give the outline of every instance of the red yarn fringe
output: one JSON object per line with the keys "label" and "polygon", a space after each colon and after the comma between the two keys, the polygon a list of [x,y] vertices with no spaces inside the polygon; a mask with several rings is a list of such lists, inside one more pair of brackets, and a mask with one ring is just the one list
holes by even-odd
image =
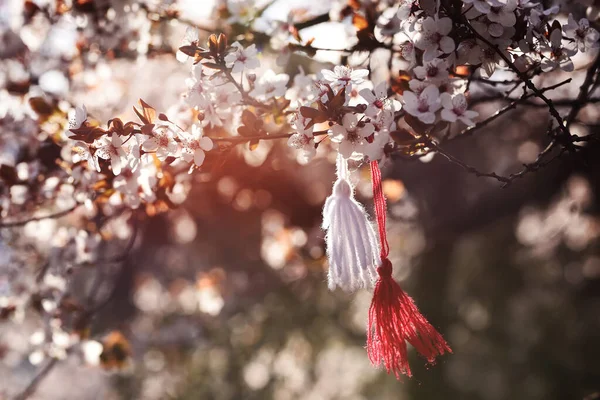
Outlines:
{"label": "red yarn fringe", "polygon": [[369,311],[367,339],[367,350],[370,361],[377,366],[383,364],[388,373],[393,372],[396,378],[400,379],[401,374],[412,376],[408,360],[406,342],[410,343],[416,350],[426,358],[429,363],[434,363],[437,356],[453,352],[441,335],[427,320],[420,312],[411,297],[406,294],[392,277],[392,264],[387,258],[389,251],[386,234],[385,221],[385,213],[386,207],[381,185],[381,175],[377,162],[371,162],[375,209],[380,235],[382,264],[378,269],[379,278],[375,286],[373,298]]}

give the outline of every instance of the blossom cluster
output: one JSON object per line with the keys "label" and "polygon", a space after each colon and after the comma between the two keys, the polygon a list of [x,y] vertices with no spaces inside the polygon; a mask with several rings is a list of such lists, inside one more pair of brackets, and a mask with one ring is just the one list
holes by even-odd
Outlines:
{"label": "blossom cluster", "polygon": [[[546,71],[556,68],[573,70],[572,55],[598,47],[598,33],[585,18],[577,21],[570,14],[566,25],[550,19],[560,11],[555,7],[546,9],[536,1],[466,0],[460,3],[403,1],[394,5],[381,4],[351,9],[352,23],[357,31],[356,50],[363,46],[382,47],[390,51],[390,63],[403,62],[401,75],[375,80],[370,70],[359,64],[351,66],[339,65],[309,75],[301,68],[293,77],[261,62],[263,55],[255,44],[246,42],[229,43],[224,35],[211,35],[205,49],[201,43],[199,30],[189,27],[177,55],[179,61],[193,60],[187,88],[180,101],[165,114],[158,114],[144,101],[140,110],[136,109],[140,122],[123,122],[117,118],[111,119],[104,128],[89,122],[84,107],[77,108],[67,131],[76,167],[85,166],[85,182],[90,186],[107,179],[114,190],[113,200],[132,208],[155,202],[165,171],[179,171],[179,166],[188,166],[190,171],[203,165],[207,152],[215,147],[212,139],[229,144],[249,142],[251,149],[268,139],[287,135],[289,146],[296,151],[298,161],[304,163],[315,156],[319,147],[330,147],[346,158],[362,161],[379,160],[399,143],[398,133],[408,125],[410,137],[416,138],[452,124],[475,125],[479,113],[468,108],[469,79],[477,74],[487,79],[500,67],[526,74],[536,68]],[[311,53],[318,50],[295,29],[294,16],[290,14],[286,22],[276,21],[266,25],[272,48],[279,52],[278,64],[287,61],[292,53]],[[234,24],[253,24],[260,16],[252,11],[253,1],[227,1],[228,22]],[[364,20],[363,13],[376,15],[376,19]]]}

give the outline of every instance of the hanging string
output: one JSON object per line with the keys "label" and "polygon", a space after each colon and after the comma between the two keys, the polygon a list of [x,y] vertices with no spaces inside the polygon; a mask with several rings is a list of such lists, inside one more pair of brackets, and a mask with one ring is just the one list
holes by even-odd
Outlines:
{"label": "hanging string", "polygon": [[343,179],[348,180],[349,175],[348,166],[347,160],[343,158],[343,157],[339,152],[336,159],[336,174],[338,178],[339,179]]}
{"label": "hanging string", "polygon": [[349,179],[347,161],[339,154],[336,163],[336,173],[338,178],[333,186],[332,194],[328,197],[324,205],[322,227],[326,232],[327,255],[329,263],[328,280],[328,287],[333,291],[337,286],[346,291],[351,291],[362,288],[371,289],[377,277],[376,269],[379,263],[378,245],[376,235],[364,209],[354,198],[354,190]]}
{"label": "hanging string", "polygon": [[369,318],[367,336],[367,352],[372,363],[377,366],[383,364],[388,373],[393,372],[398,379],[402,375],[413,376],[408,362],[407,347],[407,341],[432,364],[436,357],[452,350],[443,338],[419,311],[412,298],[406,294],[392,276],[392,265],[388,258],[389,254],[389,247],[386,230],[386,201],[382,189],[381,174],[377,160],[370,163],[373,189],[374,206],[378,228],[381,247],[380,251],[381,265],[376,269],[379,277],[374,289],[373,299],[369,311]]}
{"label": "hanging string", "polygon": [[386,201],[383,192],[381,178],[381,173],[377,163],[377,161],[372,161],[370,165],[373,191],[373,196],[375,211],[379,234],[380,243],[381,247],[380,252],[380,256],[382,260],[387,258],[389,254],[389,245],[386,233]]}

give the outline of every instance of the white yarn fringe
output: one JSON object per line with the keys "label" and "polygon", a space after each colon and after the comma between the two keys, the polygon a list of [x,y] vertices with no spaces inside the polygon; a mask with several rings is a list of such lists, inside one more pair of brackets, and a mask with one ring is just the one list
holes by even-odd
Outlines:
{"label": "white yarn fringe", "polygon": [[324,204],[322,228],[327,231],[326,236],[327,253],[329,262],[328,285],[329,289],[333,290],[338,287],[345,291],[351,291],[361,288],[372,288],[377,278],[376,268],[380,264],[379,253],[379,246],[376,235],[364,209],[354,198],[353,188],[348,178],[348,171],[347,160],[338,154],[336,166],[338,178],[333,187],[333,191]]}

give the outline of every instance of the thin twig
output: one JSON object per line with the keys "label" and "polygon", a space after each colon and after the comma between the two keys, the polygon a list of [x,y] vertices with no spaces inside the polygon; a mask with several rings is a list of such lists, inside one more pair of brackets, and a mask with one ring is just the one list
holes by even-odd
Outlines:
{"label": "thin twig", "polygon": [[[509,104],[492,115],[484,120],[479,122],[472,126],[465,129],[451,139],[448,140],[453,140],[462,137],[466,137],[470,135],[479,129],[487,125],[502,115],[511,110],[516,108],[517,105],[523,102],[532,97],[535,97],[535,93],[523,94],[519,99],[516,99]],[[565,80],[553,85],[540,89],[541,93],[551,90],[555,89],[561,86],[571,82],[571,77]]]}
{"label": "thin twig", "polygon": [[516,66],[498,47],[492,43],[473,28],[466,17],[461,16],[461,18],[466,27],[480,40],[495,51],[505,62],[510,68],[536,96],[546,103],[550,113],[556,120],[560,129],[565,137],[569,137],[570,135],[568,128],[566,127],[560,114],[556,109],[552,101],[545,96],[541,90],[537,88],[524,72],[521,72]]}
{"label": "thin twig", "polygon": [[42,216],[33,216],[27,219],[15,221],[8,221],[0,223],[0,229],[3,228],[15,227],[22,226],[30,222],[43,220],[48,219],[59,218],[68,214],[75,210],[79,206],[77,204],[69,208],[55,213]]}
{"label": "thin twig", "polygon": [[[256,140],[271,140],[286,139],[293,135],[295,132],[290,133],[274,134],[261,135],[251,136],[240,136],[224,137],[220,137],[210,138],[214,142],[227,142],[235,144],[243,143]],[[321,130],[313,133],[314,136],[318,136],[327,134],[329,130]]]}
{"label": "thin twig", "polygon": [[15,397],[14,400],[24,400],[28,399],[31,395],[35,393],[39,385],[58,363],[58,359],[52,357],[47,364],[41,369],[31,381],[26,388]]}
{"label": "thin twig", "polygon": [[574,103],[572,108],[569,114],[566,118],[566,126],[569,127],[583,106],[590,102],[593,99],[587,99],[587,96],[591,93],[590,88],[594,80],[594,76],[600,67],[600,54],[598,54],[595,61],[592,65],[588,70],[585,78],[577,98]]}
{"label": "thin twig", "polygon": [[474,167],[466,163],[446,152],[440,146],[436,144],[430,139],[426,138],[424,141],[428,147],[436,152],[445,158],[452,163],[458,165],[464,169],[468,172],[473,174],[479,177],[488,177],[493,178],[501,182],[506,183],[510,183],[510,179],[506,177],[497,174],[493,172],[487,173],[481,172]]}

